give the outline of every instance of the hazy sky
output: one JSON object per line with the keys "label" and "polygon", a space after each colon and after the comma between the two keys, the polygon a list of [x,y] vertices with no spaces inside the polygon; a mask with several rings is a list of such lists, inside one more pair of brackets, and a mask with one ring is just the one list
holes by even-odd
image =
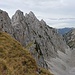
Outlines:
{"label": "hazy sky", "polygon": [[44,19],[48,25],[56,28],[67,27],[75,27],[75,0],[0,0],[0,9],[4,10],[8,12],[10,16],[14,14],[16,10],[20,9],[21,10],[25,13],[29,13],[29,11],[33,11],[37,17],[38,18],[40,19],[38,20],[43,19]]}

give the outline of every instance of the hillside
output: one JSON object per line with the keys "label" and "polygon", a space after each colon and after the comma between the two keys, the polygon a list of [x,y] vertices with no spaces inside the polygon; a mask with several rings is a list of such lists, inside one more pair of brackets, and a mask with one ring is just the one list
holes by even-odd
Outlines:
{"label": "hillside", "polygon": [[65,34],[64,37],[66,41],[66,42],[69,46],[71,48],[75,48],[75,29],[72,29],[72,30]]}
{"label": "hillside", "polygon": [[[45,21],[43,19],[40,21],[36,18],[35,14],[31,11],[27,14],[26,12],[25,16],[21,10],[17,10],[13,16],[12,15],[12,19],[11,20],[7,12],[0,10],[0,31],[6,32],[8,33],[14,38],[21,43],[22,46],[28,50],[29,50],[29,51],[35,60],[38,66],[44,68],[48,69],[51,72],[55,75],[71,75],[72,73],[71,74],[69,73],[71,68],[70,66],[72,66],[69,64],[73,64],[70,62],[71,54],[71,50],[62,36],[58,33],[57,29],[51,27],[47,25]],[[33,70],[29,68],[31,67],[28,67],[30,72],[32,73],[30,75],[35,72],[35,68],[33,73]],[[14,51],[16,55],[20,51]],[[16,47],[20,49],[17,50],[21,49],[18,47],[20,46]],[[23,71],[22,69],[22,73],[24,73]],[[24,51],[23,54],[21,55],[24,55]],[[14,54],[11,55],[14,56]],[[26,58],[25,56],[24,59]],[[20,60],[19,62],[21,63]],[[11,51],[10,53],[12,53]],[[14,62],[13,60],[12,62]],[[36,75],[36,73],[34,74]]]}
{"label": "hillside", "polygon": [[71,69],[72,67],[71,72],[72,74],[70,75],[75,75],[75,28],[73,29],[64,35],[65,41],[66,39],[66,42],[71,49],[71,54],[70,63]]}
{"label": "hillside", "polygon": [[23,47],[22,46],[19,42],[14,39],[8,34],[4,32],[0,32],[0,75],[53,75],[51,74],[47,71],[47,70],[39,68],[38,67],[35,61],[31,55],[28,50],[27,50]]}

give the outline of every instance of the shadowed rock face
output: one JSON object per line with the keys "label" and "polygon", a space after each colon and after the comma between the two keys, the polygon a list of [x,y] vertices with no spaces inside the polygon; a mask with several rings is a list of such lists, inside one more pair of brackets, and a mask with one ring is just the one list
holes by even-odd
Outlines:
{"label": "shadowed rock face", "polygon": [[9,17],[7,12],[0,10],[0,32],[1,30],[11,34],[12,36],[13,30],[13,29],[11,25],[11,21]]}
{"label": "shadowed rock face", "polygon": [[[17,40],[25,47],[28,48],[31,53],[35,59],[38,65],[45,68],[53,70],[51,71],[56,75],[70,75],[69,72],[69,67],[70,69],[69,64],[70,64],[69,60],[71,53],[70,49],[67,45],[65,41],[62,36],[58,34],[57,30],[53,28],[48,26],[45,22],[44,20],[39,21],[36,17],[33,12],[28,13],[30,14],[25,14],[25,17],[22,11],[18,10],[17,10],[15,14],[13,15],[11,20],[10,21],[9,19],[10,25],[6,19],[6,23],[8,23],[8,25],[7,25],[5,30],[4,26],[2,29],[4,30],[2,31],[6,31],[7,28],[7,32],[10,34]],[[4,14],[3,17],[5,20]],[[67,65],[67,61],[69,62]],[[10,19],[9,16],[8,18]],[[4,12],[3,10],[2,12]]]}

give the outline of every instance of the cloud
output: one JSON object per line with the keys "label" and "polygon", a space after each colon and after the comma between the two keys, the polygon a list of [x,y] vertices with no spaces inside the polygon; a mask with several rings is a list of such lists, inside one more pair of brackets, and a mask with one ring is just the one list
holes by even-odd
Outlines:
{"label": "cloud", "polygon": [[55,28],[59,28],[70,27],[75,27],[75,18],[49,18],[48,20],[46,19],[49,25]]}
{"label": "cloud", "polygon": [[[59,20],[57,21],[58,20],[53,21],[48,18],[56,18],[56,19],[60,18],[75,18],[75,9],[74,11],[75,7],[75,0],[1,0],[0,3],[0,9],[2,9],[6,11],[10,14],[10,16],[14,14],[17,9],[19,9],[26,13],[30,12],[28,11],[33,11],[38,18],[41,19],[43,18],[47,23],[47,24],[51,24],[49,25],[55,27],[60,27],[58,26],[60,25],[61,27],[64,26],[62,27],[69,26],[70,26],[70,24],[74,26],[75,22],[74,23],[73,19],[68,20],[70,21],[66,21],[66,19],[65,19],[66,23],[65,22],[61,22],[61,25]],[[53,23],[54,21],[56,24]],[[58,24],[59,24],[59,25],[56,25]]]}

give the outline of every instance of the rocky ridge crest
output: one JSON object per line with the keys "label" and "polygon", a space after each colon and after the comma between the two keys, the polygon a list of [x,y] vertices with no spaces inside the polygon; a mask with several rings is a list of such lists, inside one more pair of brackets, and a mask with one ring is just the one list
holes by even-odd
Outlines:
{"label": "rocky ridge crest", "polygon": [[[16,12],[12,17],[12,19],[10,19],[6,12],[4,14],[4,11],[0,10],[0,12],[3,12],[0,15],[1,16],[0,19],[1,19],[0,22],[1,23],[0,26],[1,32],[2,30],[8,33],[17,40],[26,48],[28,48],[31,53],[35,59],[38,65],[38,66],[43,67],[47,69],[49,69],[56,75],[70,75],[69,72],[69,68],[71,67],[68,67],[67,61],[69,61],[70,53],[70,49],[68,45],[66,43],[62,36],[63,35],[58,34],[57,30],[53,28],[48,26],[44,20],[39,21],[36,17],[33,12],[28,13],[30,14],[26,14],[24,15],[22,11],[18,10]],[[6,23],[6,24],[3,23],[7,22]]]}

